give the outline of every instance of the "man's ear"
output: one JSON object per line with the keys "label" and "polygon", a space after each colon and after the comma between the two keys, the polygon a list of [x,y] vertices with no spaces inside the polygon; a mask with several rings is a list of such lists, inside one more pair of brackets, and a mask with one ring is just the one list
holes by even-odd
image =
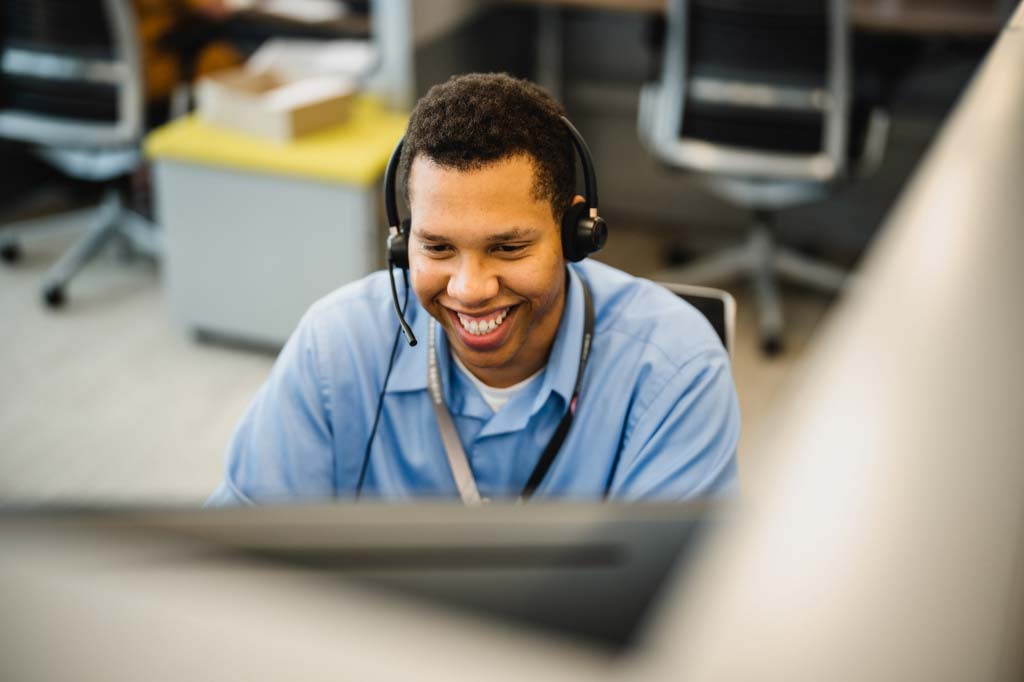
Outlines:
{"label": "man's ear", "polygon": [[576,205],[582,203],[583,203],[587,200],[581,195],[576,194],[578,195],[575,195],[572,201],[571,205]]}

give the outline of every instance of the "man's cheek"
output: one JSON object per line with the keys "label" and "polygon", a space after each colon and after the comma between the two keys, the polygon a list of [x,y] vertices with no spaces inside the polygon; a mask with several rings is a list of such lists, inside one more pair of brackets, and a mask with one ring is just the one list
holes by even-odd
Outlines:
{"label": "man's cheek", "polygon": [[410,283],[416,296],[425,307],[429,304],[432,299],[440,293],[440,278],[428,268],[424,267],[415,260],[410,263],[409,276],[410,274]]}

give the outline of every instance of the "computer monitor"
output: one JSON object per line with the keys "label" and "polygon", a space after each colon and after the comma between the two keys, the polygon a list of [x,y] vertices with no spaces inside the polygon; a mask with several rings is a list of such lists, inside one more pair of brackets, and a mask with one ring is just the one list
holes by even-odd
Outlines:
{"label": "computer monitor", "polygon": [[[371,589],[391,591],[557,633],[616,653],[632,643],[662,583],[685,558],[706,521],[709,508],[705,503],[638,505],[535,502],[523,505],[489,504],[474,509],[448,503],[388,505],[370,503],[198,510],[99,512],[68,514],[64,520],[96,531],[116,530],[119,545],[140,537],[146,546],[163,542],[186,551],[175,550],[176,565],[188,571],[202,571],[227,565],[265,566],[294,573],[302,579],[352,581]],[[61,515],[45,515],[34,520],[40,530],[61,523]]]}

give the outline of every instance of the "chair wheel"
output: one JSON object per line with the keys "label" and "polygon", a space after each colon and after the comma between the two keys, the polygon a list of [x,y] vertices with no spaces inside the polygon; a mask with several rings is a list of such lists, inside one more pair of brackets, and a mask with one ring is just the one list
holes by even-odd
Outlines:
{"label": "chair wheel", "polygon": [[12,242],[4,244],[0,248],[0,258],[7,263],[14,263],[20,260],[22,256],[22,251],[20,247],[17,243]]}
{"label": "chair wheel", "polygon": [[65,295],[62,287],[52,285],[46,287],[43,292],[43,297],[47,306],[51,308],[60,308],[65,302]]}
{"label": "chair wheel", "polygon": [[776,357],[783,351],[783,343],[780,336],[770,336],[762,337],[761,342],[761,349],[764,354],[769,357]]}

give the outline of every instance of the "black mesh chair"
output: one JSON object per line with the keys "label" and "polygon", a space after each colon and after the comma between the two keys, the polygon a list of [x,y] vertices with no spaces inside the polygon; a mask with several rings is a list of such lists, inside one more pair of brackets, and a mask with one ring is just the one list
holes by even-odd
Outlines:
{"label": "black mesh chair", "polygon": [[725,291],[716,288],[670,282],[659,283],[693,306],[704,315],[715,331],[729,355],[731,356],[734,344],[736,308],[735,300],[732,295]]}
{"label": "black mesh chair", "polygon": [[[144,253],[156,255],[158,247],[155,227],[125,207],[123,186],[113,182],[128,175],[141,161],[140,145],[144,119],[144,92],[136,21],[130,0],[4,0],[0,17],[0,137],[29,144],[37,155],[70,177],[109,185],[84,234],[46,275],[42,294],[50,306],[62,305],[69,280],[112,239],[119,238]],[[0,248],[6,261],[17,260],[20,242],[31,237],[30,230],[8,225],[0,233]]]}
{"label": "black mesh chair", "polygon": [[642,90],[638,128],[641,140],[655,157],[670,167],[695,172],[714,193],[751,211],[753,219],[747,242],[658,274],[658,278],[697,284],[718,283],[743,274],[751,279],[756,291],[762,347],[770,354],[779,351],[782,343],[783,318],[774,280],[777,275],[832,293],[845,285],[846,273],[834,265],[813,260],[777,244],[773,232],[774,211],[824,197],[832,186],[872,170],[880,163],[888,130],[888,115],[876,102],[871,84],[855,88],[846,1],[835,0],[669,0],[661,80]]}

